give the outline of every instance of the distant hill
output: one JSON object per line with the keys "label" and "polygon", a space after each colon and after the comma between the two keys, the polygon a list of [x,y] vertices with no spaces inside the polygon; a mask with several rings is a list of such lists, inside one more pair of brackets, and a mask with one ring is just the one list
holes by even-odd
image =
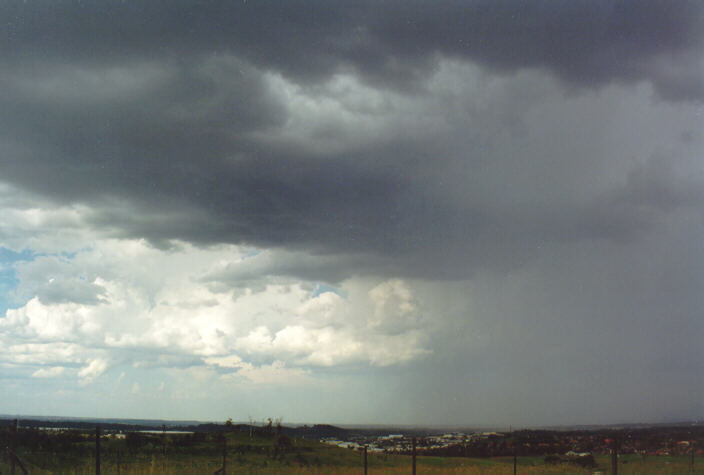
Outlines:
{"label": "distant hill", "polygon": [[56,428],[89,429],[93,429],[98,425],[105,430],[121,430],[125,431],[134,430],[160,430],[164,426],[171,430],[195,426],[204,423],[201,421],[175,421],[143,419],[123,419],[109,418],[105,419],[97,418],[85,418],[50,416],[21,416],[15,417],[7,415],[0,415],[0,425],[9,425],[16,418],[21,427],[35,428],[39,427]]}

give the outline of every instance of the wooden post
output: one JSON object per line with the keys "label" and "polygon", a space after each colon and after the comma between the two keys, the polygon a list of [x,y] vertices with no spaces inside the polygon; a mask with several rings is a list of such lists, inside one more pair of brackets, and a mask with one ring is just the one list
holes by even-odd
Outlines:
{"label": "wooden post", "polygon": [[365,445],[363,450],[364,464],[364,475],[367,475],[367,446]]}
{"label": "wooden post", "polygon": [[14,419],[12,427],[11,444],[12,453],[11,466],[11,475],[15,475],[15,461],[17,449],[17,441],[18,423],[18,419]]}
{"label": "wooden post", "polygon": [[616,437],[614,435],[613,445],[611,465],[612,465],[612,471],[613,475],[617,475],[618,473],[618,442]]}
{"label": "wooden post", "polygon": [[513,454],[513,475],[516,475],[517,473],[517,455],[515,443],[515,439],[514,441]]}
{"label": "wooden post", "polygon": [[100,427],[96,425],[95,434],[95,464],[96,475],[100,475],[100,440],[101,436],[100,431]]}
{"label": "wooden post", "polygon": [[117,475],[120,475],[120,471],[121,465],[120,467],[121,459],[121,453],[119,449],[117,451]]}
{"label": "wooden post", "polygon": [[412,475],[416,475],[416,439],[414,436],[412,439]]}

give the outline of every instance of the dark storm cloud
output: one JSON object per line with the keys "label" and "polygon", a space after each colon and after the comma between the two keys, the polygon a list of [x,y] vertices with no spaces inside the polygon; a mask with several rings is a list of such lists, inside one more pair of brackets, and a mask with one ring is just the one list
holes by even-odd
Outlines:
{"label": "dark storm cloud", "polygon": [[[358,126],[332,122],[317,135],[275,143],[267,138],[278,135],[296,113],[294,103],[285,103],[271,77],[280,77],[311,97],[325,98],[327,83],[336,72],[351,75],[367,85],[414,103],[431,94],[426,81],[439,71],[442,58],[479,65],[488,74],[507,74],[526,68],[538,69],[568,88],[596,88],[614,83],[650,82],[663,99],[702,100],[700,59],[703,33],[701,7],[695,2],[571,2],[567,3],[463,2],[312,3],[218,2],[34,2],[3,4],[0,14],[6,21],[6,41],[1,43],[0,82],[5,92],[0,102],[2,180],[61,202],[89,204],[93,212],[86,218],[95,226],[117,236],[144,237],[161,246],[176,238],[202,244],[234,242],[327,254],[350,253],[350,267],[381,273],[462,277],[481,267],[508,269],[529,258],[533,250],[550,241],[589,238],[621,239],[648,226],[651,220],[632,215],[638,205],[612,206],[607,200],[673,200],[653,180],[627,184],[634,189],[589,195],[577,203],[557,194],[556,204],[542,207],[526,198],[582,172],[566,170],[524,186],[522,163],[499,154],[493,157],[480,143],[465,144],[490,113],[466,111],[453,122],[439,115],[437,134],[420,122],[424,109],[410,126],[381,125],[381,139],[311,153],[325,139],[342,140]],[[512,109],[531,93],[518,89],[507,103],[489,109],[498,116],[486,127],[510,131],[516,120],[495,111]],[[446,185],[456,169],[470,170],[467,181]],[[335,281],[342,277],[324,266],[320,276]],[[551,172],[550,163],[537,163],[536,169]],[[394,108],[382,106],[380,117]]]}
{"label": "dark storm cloud", "polygon": [[179,57],[206,52],[230,52],[266,68],[276,69],[301,80],[323,77],[342,67],[351,67],[373,78],[397,81],[420,73],[430,65],[435,54],[465,58],[504,70],[541,66],[578,85],[599,84],[615,80],[652,80],[663,95],[671,98],[701,97],[702,71],[691,61],[703,42],[701,4],[693,1],[610,2],[606,1],[544,2],[481,1],[467,2],[333,2],[323,5],[311,2],[148,2],[52,2],[6,3],[2,8],[6,22],[7,40],[2,48],[5,56],[30,60],[46,56],[58,61],[104,61],[110,58],[130,58]]}

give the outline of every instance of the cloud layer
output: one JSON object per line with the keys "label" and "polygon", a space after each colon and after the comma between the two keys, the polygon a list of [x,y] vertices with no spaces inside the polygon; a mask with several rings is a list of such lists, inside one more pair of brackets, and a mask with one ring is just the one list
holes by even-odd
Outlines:
{"label": "cloud layer", "polygon": [[[308,420],[446,422],[505,422],[548,423],[701,417],[702,380],[697,379],[701,325],[703,175],[704,15],[699,2],[587,2],[518,4],[514,2],[337,2],[324,6],[307,3],[153,2],[37,3],[0,5],[9,33],[0,47],[0,188],[0,266],[2,369],[16,394],[38,394],[28,405],[55,400],[54,411],[74,413],[109,384],[144,415],[165,410],[165,417],[221,417],[229,402],[187,387],[188,381],[237,392],[263,417],[283,409]],[[20,396],[3,410],[28,412]],[[519,387],[528,400],[518,402],[508,395]],[[613,403],[602,397],[604,386],[614,388]],[[340,401],[349,408],[340,416],[331,401]],[[276,398],[276,387],[290,397],[285,404]],[[155,402],[166,393],[172,402],[161,407]]]}

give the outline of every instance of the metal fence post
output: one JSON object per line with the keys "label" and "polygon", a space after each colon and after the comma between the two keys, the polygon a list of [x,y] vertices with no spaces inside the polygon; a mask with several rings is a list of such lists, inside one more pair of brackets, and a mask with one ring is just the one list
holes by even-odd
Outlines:
{"label": "metal fence post", "polygon": [[95,434],[95,460],[96,466],[95,464],[96,475],[100,475],[100,438],[101,436],[100,431],[100,427],[96,425]]}
{"label": "metal fence post", "polygon": [[695,451],[695,446],[694,448],[695,441],[693,440],[691,441],[690,442],[690,473],[692,474],[696,473],[694,471]]}
{"label": "metal fence post", "polygon": [[225,435],[223,433],[223,446],[222,451],[223,449],[222,456],[222,472],[220,472],[224,475],[226,474],[227,452],[227,439]]}
{"label": "metal fence post", "polygon": [[416,437],[412,437],[412,471],[413,475],[416,475]]}
{"label": "metal fence post", "polygon": [[165,424],[162,424],[162,433],[161,437],[162,445],[162,452],[164,457],[166,457],[166,447],[167,443],[166,434],[166,428]]}
{"label": "metal fence post", "polygon": [[15,475],[15,459],[17,451],[17,441],[18,423],[18,419],[14,419],[12,426],[11,445],[12,452],[13,456],[11,462],[11,475]]}

